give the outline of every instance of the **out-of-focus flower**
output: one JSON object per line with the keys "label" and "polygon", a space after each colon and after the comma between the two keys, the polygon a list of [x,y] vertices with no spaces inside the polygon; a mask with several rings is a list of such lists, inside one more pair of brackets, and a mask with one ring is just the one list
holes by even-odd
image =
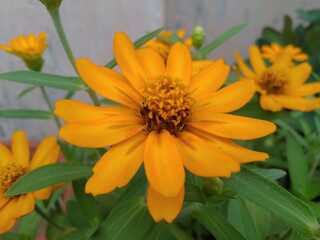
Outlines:
{"label": "out-of-focus flower", "polygon": [[26,136],[23,131],[16,131],[13,135],[11,147],[11,151],[4,145],[0,142],[0,214],[1,218],[0,225],[0,234],[10,230],[15,224],[17,219],[33,211],[35,206],[35,199],[48,199],[53,191],[53,187],[49,187],[30,193],[9,197],[4,196],[8,189],[22,176],[26,173],[34,169],[47,164],[55,163],[58,159],[60,148],[55,137],[51,136],[44,139],[37,148],[30,162],[29,144]]}
{"label": "out-of-focus flower", "polygon": [[114,42],[114,52],[117,62],[123,73],[123,75],[113,70],[98,66],[84,58],[77,60],[76,65],[81,76],[88,86],[101,95],[122,104],[124,106],[94,106],[74,100],[61,100],[56,103],[55,114],[68,123],[59,130],[59,137],[77,146],[97,148],[113,145],[93,167],[94,175],[87,181],[85,192],[95,195],[108,193],[119,187],[125,186],[132,178],[143,163],[149,185],[147,196],[147,206],[154,220],[172,222],[181,210],[184,198],[185,168],[194,174],[206,177],[230,177],[231,173],[240,171],[240,163],[265,160],[269,156],[265,153],[249,150],[235,143],[230,139],[255,139],[272,133],[277,128],[271,122],[226,114],[240,108],[251,99],[255,91],[255,86],[252,80],[239,81],[221,89],[228,76],[230,67],[220,61],[216,61],[194,76],[192,76],[192,62],[189,49],[185,44],[177,43],[172,46],[165,65],[162,57],[154,49],[146,48],[137,51],[125,33],[115,33]]}
{"label": "out-of-focus flower", "polygon": [[308,56],[307,54],[302,52],[301,48],[290,45],[292,44],[283,47],[277,43],[273,43],[270,45],[263,45],[261,49],[262,49],[262,57],[267,59],[272,63],[278,61],[276,60],[284,61],[288,61],[289,64],[292,64],[294,60],[295,61],[299,62],[308,60]]}
{"label": "out-of-focus flower", "polygon": [[34,34],[30,34],[24,37],[25,36],[20,35],[15,39],[11,39],[10,41],[10,45],[8,45],[4,44],[0,45],[0,48],[7,52],[19,57],[23,59],[27,66],[32,70],[39,71],[41,68],[43,64],[42,54],[48,45],[47,41],[46,43],[46,38],[47,34],[43,32],[36,36]]}
{"label": "out-of-focus flower", "polygon": [[204,30],[201,26],[196,26],[193,31],[192,34],[192,44],[195,48],[200,49],[203,44],[205,40],[206,34]]}
{"label": "out-of-focus flower", "polygon": [[269,67],[267,67],[257,46],[251,46],[250,49],[249,59],[253,69],[251,69],[245,64],[243,60],[237,52],[235,54],[239,69],[246,79],[251,79],[255,81],[257,91],[260,95],[260,105],[265,110],[270,110],[274,112],[282,110],[283,108],[292,110],[305,111],[311,111],[320,107],[320,98],[306,98],[306,96],[310,96],[320,92],[320,82],[306,83],[305,82],[310,76],[312,69],[308,63],[303,63],[296,66],[289,64],[287,58],[281,58],[277,60]]}

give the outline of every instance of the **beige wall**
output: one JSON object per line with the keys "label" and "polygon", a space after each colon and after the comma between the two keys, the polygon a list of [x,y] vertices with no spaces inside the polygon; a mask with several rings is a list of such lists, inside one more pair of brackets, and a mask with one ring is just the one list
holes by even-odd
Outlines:
{"label": "beige wall", "polygon": [[[228,63],[233,63],[233,51],[237,49],[241,54],[246,55],[248,46],[253,43],[260,34],[262,27],[266,25],[272,25],[278,28],[282,27],[282,18],[285,13],[296,17],[295,11],[299,8],[310,9],[320,7],[320,0],[134,0],[64,0],[60,10],[66,33],[76,57],[87,57],[99,64],[105,64],[112,56],[112,36],[115,31],[126,31],[133,40],[149,31],[165,25],[173,29],[184,28],[191,32],[193,26],[199,24],[206,28],[208,39],[212,39],[218,36],[231,27],[239,23],[248,23],[247,28],[215,51],[210,57],[224,57]],[[43,70],[47,72],[70,75],[74,74],[60,44],[52,23],[44,7],[36,0],[0,0],[0,43],[4,43],[19,34],[26,34],[32,32],[37,33],[44,31],[48,32],[48,40],[50,45],[44,56],[46,60],[46,64]],[[46,109],[39,91],[35,91],[29,96],[16,100],[16,95],[27,86],[0,81],[0,109],[11,108],[21,108]],[[0,119],[0,138],[4,139],[10,137],[12,132],[17,129],[25,129],[31,138],[40,138],[48,134],[56,134],[56,128],[50,121],[16,120]],[[17,58],[0,51],[0,72],[19,70],[24,69],[22,62]],[[49,90],[53,97],[53,101],[62,97],[61,91]],[[78,98],[83,98],[85,94],[79,94]]]}

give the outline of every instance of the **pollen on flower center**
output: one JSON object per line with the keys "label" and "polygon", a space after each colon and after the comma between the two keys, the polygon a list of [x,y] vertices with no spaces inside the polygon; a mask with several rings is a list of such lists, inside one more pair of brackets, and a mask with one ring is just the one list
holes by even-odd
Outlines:
{"label": "pollen on flower center", "polygon": [[153,77],[150,82],[144,93],[144,98],[141,102],[142,109],[141,109],[140,113],[144,120],[146,125],[145,129],[149,132],[156,130],[160,132],[162,128],[168,130],[171,134],[175,135],[183,129],[185,125],[187,116],[190,114],[190,110],[194,102],[194,101],[189,95],[188,89],[185,87],[180,79],[165,75],[158,75],[160,76]]}
{"label": "pollen on flower center", "polygon": [[27,172],[27,168],[24,167],[17,163],[10,163],[0,168],[0,186],[5,193],[19,178]]}
{"label": "pollen on flower center", "polygon": [[262,75],[262,76],[257,82],[260,87],[264,90],[265,90],[267,94],[279,94],[283,92],[283,88],[287,85],[287,76],[286,72],[281,70],[275,69],[267,69]]}

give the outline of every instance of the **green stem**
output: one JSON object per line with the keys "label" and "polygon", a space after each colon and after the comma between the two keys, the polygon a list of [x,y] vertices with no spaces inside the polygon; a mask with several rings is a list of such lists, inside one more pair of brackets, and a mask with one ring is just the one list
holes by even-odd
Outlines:
{"label": "green stem", "polygon": [[60,230],[64,230],[64,228],[60,226],[49,218],[37,205],[35,205],[35,209],[38,214],[42,217],[49,223],[53,226]]}
{"label": "green stem", "polygon": [[[75,59],[67,39],[64,31],[60,16],[59,9],[60,8],[53,8],[51,9],[47,8],[53,21],[55,27],[58,34],[60,40],[63,46],[68,58],[74,69],[77,73],[79,76],[75,63]],[[97,106],[101,105],[95,93],[90,89],[88,89],[87,92],[89,95],[93,103]]]}
{"label": "green stem", "polygon": [[313,162],[312,166],[309,172],[309,179],[311,179],[315,172],[319,163],[320,159],[320,152],[319,150],[316,154],[315,159]]}
{"label": "green stem", "polygon": [[54,120],[58,128],[61,128],[62,125],[61,125],[60,121],[57,116],[56,116],[53,114],[54,110],[52,105],[51,104],[49,97],[44,87],[42,85],[40,88],[43,96],[50,110],[54,117]]}

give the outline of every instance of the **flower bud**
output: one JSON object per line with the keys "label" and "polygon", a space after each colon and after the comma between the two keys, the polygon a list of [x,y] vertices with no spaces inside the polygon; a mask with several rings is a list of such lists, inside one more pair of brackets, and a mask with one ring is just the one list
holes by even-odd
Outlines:
{"label": "flower bud", "polygon": [[201,26],[196,26],[193,31],[192,34],[192,40],[193,46],[197,49],[201,48],[201,47],[203,44],[204,43],[206,34],[204,30]]}
{"label": "flower bud", "polygon": [[224,185],[223,181],[219,178],[218,177],[215,177],[211,178],[207,178],[203,184],[203,188],[204,194],[208,196],[220,194],[222,192]]}
{"label": "flower bud", "polygon": [[43,4],[49,9],[55,9],[59,8],[62,1],[63,0],[38,0]]}

